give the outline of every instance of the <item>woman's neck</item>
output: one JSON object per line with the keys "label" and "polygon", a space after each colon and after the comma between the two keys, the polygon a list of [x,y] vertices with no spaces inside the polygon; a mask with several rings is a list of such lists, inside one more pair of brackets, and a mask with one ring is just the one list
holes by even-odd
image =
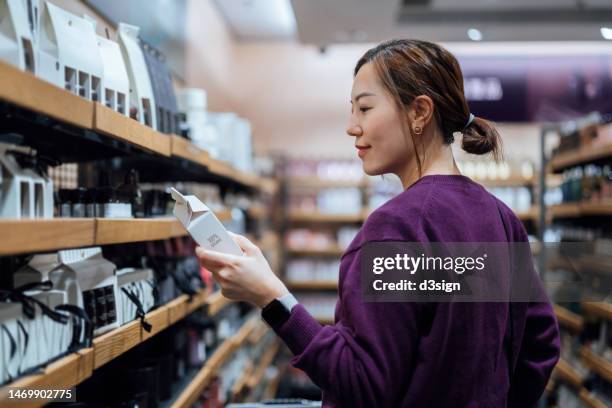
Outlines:
{"label": "woman's neck", "polygon": [[396,173],[400,179],[405,190],[423,176],[432,175],[459,175],[461,174],[455,162],[451,146],[446,144],[438,144],[434,146],[430,145],[422,154],[422,166],[420,175],[416,160],[407,163],[405,168]]}

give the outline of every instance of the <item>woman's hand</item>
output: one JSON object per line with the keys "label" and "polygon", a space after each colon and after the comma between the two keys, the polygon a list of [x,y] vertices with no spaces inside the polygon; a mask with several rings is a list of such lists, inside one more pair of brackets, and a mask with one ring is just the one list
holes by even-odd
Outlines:
{"label": "woman's hand", "polygon": [[273,300],[288,293],[287,289],[281,280],[274,274],[260,249],[245,237],[230,232],[231,236],[244,252],[244,256],[239,256],[208,250],[198,246],[196,250],[196,254],[202,266],[211,272],[221,287],[223,296],[233,300],[249,302],[261,308]]}

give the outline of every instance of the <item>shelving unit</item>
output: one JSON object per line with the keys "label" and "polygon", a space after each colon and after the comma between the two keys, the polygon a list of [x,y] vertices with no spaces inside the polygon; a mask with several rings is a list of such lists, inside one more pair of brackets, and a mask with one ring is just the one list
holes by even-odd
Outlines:
{"label": "shelving unit", "polygon": [[314,212],[292,211],[289,214],[289,220],[294,223],[361,223],[366,219],[370,211],[365,211],[355,214],[331,214]]}
{"label": "shelving unit", "polygon": [[0,388],[0,402],[2,406],[36,407],[46,405],[43,401],[23,405],[23,402],[14,403],[8,400],[8,389],[18,387],[35,389],[48,388],[69,388],[77,385],[88,378],[99,368],[185,317],[190,313],[202,307],[208,307],[208,314],[213,317],[221,308],[219,304],[220,293],[209,295],[202,291],[190,299],[185,295],[146,314],[145,320],[152,324],[153,330],[149,333],[142,328],[140,321],[136,320],[95,338],[91,348],[83,349],[68,355],[48,365],[42,373],[25,376]]}
{"label": "shelving unit", "polygon": [[558,173],[568,168],[573,166],[596,161],[600,159],[612,157],[612,144],[603,144],[605,145],[591,146],[584,146],[576,150],[561,153],[552,157],[549,163],[550,169],[553,173]]}
{"label": "shelving unit", "polygon": [[567,362],[561,358],[557,364],[554,370],[554,376],[562,379],[571,385],[578,390],[582,389],[582,384],[583,380],[582,376]]}
{"label": "shelving unit", "polygon": [[584,321],[583,317],[578,315],[563,307],[557,304],[553,304],[553,308],[559,322],[562,326],[566,327],[575,332],[580,332],[583,327]]}

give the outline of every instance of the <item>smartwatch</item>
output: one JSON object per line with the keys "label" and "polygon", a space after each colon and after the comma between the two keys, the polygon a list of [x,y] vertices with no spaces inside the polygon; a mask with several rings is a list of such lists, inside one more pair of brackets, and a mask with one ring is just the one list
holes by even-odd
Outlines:
{"label": "smartwatch", "polygon": [[277,327],[285,323],[289,318],[293,307],[298,304],[297,299],[290,293],[273,300],[265,306],[263,308],[261,312],[262,317],[271,327]]}

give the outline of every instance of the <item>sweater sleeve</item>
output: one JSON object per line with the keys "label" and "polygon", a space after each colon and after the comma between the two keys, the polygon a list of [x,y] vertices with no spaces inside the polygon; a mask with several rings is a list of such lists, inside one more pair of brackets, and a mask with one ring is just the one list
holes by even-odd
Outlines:
{"label": "sweater sleeve", "polygon": [[[348,287],[357,289],[343,295],[342,306],[349,317],[330,326],[321,326],[301,305],[297,305],[293,310],[288,321],[280,327],[274,328],[277,333],[285,342],[294,354],[293,364],[307,373],[310,377],[323,391],[328,400],[342,402],[342,406],[361,407],[384,406],[399,406],[400,390],[406,390],[410,380],[410,368],[413,364],[418,332],[418,305],[404,302],[390,303],[363,302],[358,283]],[[352,259],[347,274],[348,279],[359,279],[359,250]]]}
{"label": "sweater sleeve", "polygon": [[[525,323],[522,340],[519,348],[511,383],[510,398],[510,407],[534,407],[544,391],[553,369],[560,357],[560,337],[558,325],[553,309],[547,298],[540,279],[532,266],[532,273],[535,277],[532,299],[538,300],[527,303],[515,304],[515,308],[525,308]],[[522,224],[518,220],[515,229],[515,233],[518,237],[517,241],[527,242],[527,235]]]}

